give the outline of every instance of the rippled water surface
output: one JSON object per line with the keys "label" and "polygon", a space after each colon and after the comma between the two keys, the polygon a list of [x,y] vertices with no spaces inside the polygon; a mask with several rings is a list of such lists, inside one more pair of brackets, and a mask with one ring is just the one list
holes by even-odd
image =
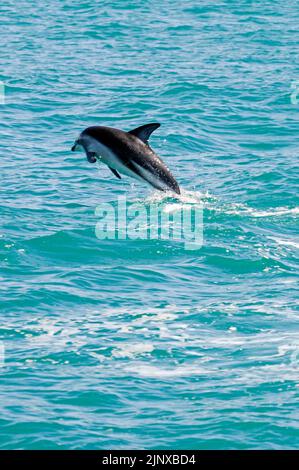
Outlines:
{"label": "rippled water surface", "polygon": [[[299,100],[298,33],[299,13],[297,1],[156,1],[18,1],[8,0],[1,5],[1,79],[5,84],[5,104],[0,105],[1,194],[0,199],[1,313],[0,336],[6,359],[0,370],[0,448],[5,449],[91,449],[118,448],[211,449],[296,448],[298,444],[298,389],[299,343],[296,275],[298,271],[298,136]],[[90,165],[83,154],[69,152],[78,132],[90,125],[108,125],[128,130],[153,120],[163,124],[151,137],[151,145],[168,165],[184,189],[180,200],[163,197],[139,183],[125,178],[118,180],[103,166]],[[175,211],[181,205],[203,203],[204,243],[201,249],[189,251],[177,240],[99,240],[95,235],[95,208],[104,202],[114,204],[120,194],[133,203],[158,204],[162,211]]]}

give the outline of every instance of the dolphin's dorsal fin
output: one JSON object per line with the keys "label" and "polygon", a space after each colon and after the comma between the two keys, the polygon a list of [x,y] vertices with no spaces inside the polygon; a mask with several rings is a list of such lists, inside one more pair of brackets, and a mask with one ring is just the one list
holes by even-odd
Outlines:
{"label": "dolphin's dorsal fin", "polygon": [[131,134],[137,137],[145,143],[147,144],[148,142],[148,140],[153,131],[155,131],[161,125],[158,123],[149,123],[151,124],[146,124],[142,126],[136,128],[128,132]]}

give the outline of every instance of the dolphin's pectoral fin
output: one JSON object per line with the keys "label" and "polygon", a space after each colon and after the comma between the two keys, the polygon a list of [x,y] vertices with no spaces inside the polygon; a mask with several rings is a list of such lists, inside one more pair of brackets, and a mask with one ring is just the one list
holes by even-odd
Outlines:
{"label": "dolphin's pectoral fin", "polygon": [[119,173],[114,169],[112,167],[108,166],[109,168],[115,176],[119,179],[121,179],[121,177]]}
{"label": "dolphin's pectoral fin", "polygon": [[158,123],[151,123],[138,127],[128,132],[133,135],[134,135],[144,142],[144,143],[148,144],[148,140],[153,131],[157,129],[161,125]]}

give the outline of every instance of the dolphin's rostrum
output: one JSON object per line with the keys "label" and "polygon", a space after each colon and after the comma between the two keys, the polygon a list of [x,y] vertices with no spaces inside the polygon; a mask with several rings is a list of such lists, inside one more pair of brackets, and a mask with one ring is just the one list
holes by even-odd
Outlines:
{"label": "dolphin's rostrum", "polygon": [[121,178],[120,173],[146,182],[157,189],[164,191],[170,190],[180,195],[180,187],[168,168],[148,144],[148,140],[152,132],[161,125],[158,123],[150,123],[127,132],[114,128],[99,126],[89,127],[82,132],[72,148],[72,152],[78,149],[80,146],[84,148],[87,158],[90,163],[94,163],[99,160],[106,164],[117,178]]}

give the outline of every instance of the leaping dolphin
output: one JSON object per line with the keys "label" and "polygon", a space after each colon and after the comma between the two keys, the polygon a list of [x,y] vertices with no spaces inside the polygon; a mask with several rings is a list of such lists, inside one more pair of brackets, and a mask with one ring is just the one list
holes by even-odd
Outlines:
{"label": "leaping dolphin", "polygon": [[162,191],[170,190],[180,195],[180,187],[168,168],[154,151],[149,146],[148,140],[152,132],[161,125],[158,123],[150,123],[127,132],[114,128],[99,126],[89,127],[82,132],[71,149],[74,151],[81,147],[85,150],[87,158],[90,163],[95,163],[97,159],[106,164],[117,178],[121,179],[120,173],[146,182],[155,188]]}

